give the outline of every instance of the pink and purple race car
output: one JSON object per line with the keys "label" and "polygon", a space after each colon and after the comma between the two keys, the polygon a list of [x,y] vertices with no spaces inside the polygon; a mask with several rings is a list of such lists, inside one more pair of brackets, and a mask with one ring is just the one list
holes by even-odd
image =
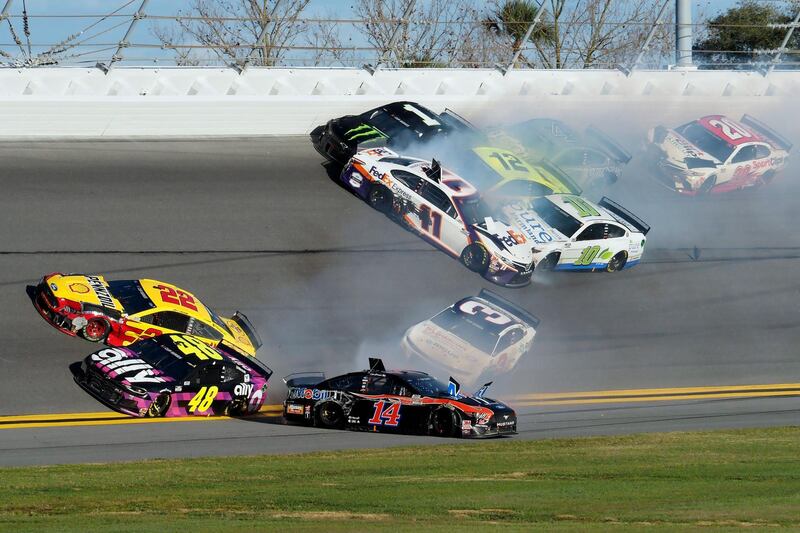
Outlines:
{"label": "pink and purple race car", "polygon": [[167,334],[137,342],[126,347],[106,347],[91,354],[81,363],[75,363],[71,368],[76,383],[98,400],[115,411],[138,417],[210,416],[215,415],[242,416],[257,412],[264,402],[268,380],[273,372],[256,359],[210,346],[190,335]]}

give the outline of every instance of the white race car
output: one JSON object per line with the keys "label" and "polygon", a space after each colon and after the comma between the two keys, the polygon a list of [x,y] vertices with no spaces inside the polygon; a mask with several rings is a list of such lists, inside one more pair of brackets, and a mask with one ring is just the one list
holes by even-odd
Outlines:
{"label": "white race car", "polygon": [[521,230],[529,242],[533,243],[535,269],[546,270],[604,270],[608,272],[615,272],[639,263],[643,254],[647,234],[650,228],[647,224],[618,204],[605,197],[597,204],[578,196],[562,194],[537,198],[529,203],[517,201],[502,208],[510,222]]}
{"label": "white race car", "polygon": [[403,349],[409,357],[417,357],[444,369],[463,384],[472,385],[480,378],[485,379],[511,371],[519,360],[531,347],[539,322],[536,317],[505,299],[488,290],[481,290],[478,296],[464,298],[431,318],[412,327],[407,331],[403,340]]}
{"label": "white race car", "polygon": [[530,242],[515,228],[493,217],[473,185],[454,173],[442,168],[436,160],[430,161],[401,156],[385,148],[372,148],[357,152],[346,165],[340,177],[342,183],[355,192],[376,209],[391,216],[435,246],[461,261],[469,269],[479,273],[492,282],[509,287],[520,287],[530,283],[533,257]]}
{"label": "white race car", "polygon": [[649,149],[656,159],[659,172],[658,178],[668,187],[683,194],[691,195],[726,192],[767,183],[785,166],[785,161],[792,146],[790,142],[762,123],[746,114],[739,122],[721,115],[709,115],[673,129],[658,126],[648,132]]}

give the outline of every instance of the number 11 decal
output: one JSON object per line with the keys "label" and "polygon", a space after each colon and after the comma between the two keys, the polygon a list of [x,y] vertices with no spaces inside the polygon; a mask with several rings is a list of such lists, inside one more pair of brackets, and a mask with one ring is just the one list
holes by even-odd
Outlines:
{"label": "number 11 decal", "polygon": [[426,232],[430,232],[434,237],[439,238],[441,230],[442,217],[440,213],[432,210],[429,206],[422,204],[419,209],[419,217],[421,222],[422,230]]}
{"label": "number 11 decal", "polygon": [[388,402],[388,405],[384,408],[387,402],[380,400],[374,404],[374,413],[372,417],[368,422],[371,425],[383,425],[395,427],[399,425],[401,403],[397,402]]}

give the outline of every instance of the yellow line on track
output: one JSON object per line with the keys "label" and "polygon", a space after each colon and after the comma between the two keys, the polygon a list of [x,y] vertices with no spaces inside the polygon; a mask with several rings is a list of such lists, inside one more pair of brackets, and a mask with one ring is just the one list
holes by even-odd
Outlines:
{"label": "yellow line on track", "polygon": [[[540,393],[519,395],[507,399],[513,407],[553,405],[603,404],[614,403],[677,401],[687,401],[705,399],[720,399],[800,396],[800,383],[774,384],[644,389],[631,389],[554,393]],[[212,417],[194,416],[178,418],[136,418],[113,412],[86,412],[82,413],[40,414],[0,416],[0,429],[85,426],[209,421],[230,419],[230,417]],[[279,416],[282,412],[282,405],[264,405],[256,416]]]}

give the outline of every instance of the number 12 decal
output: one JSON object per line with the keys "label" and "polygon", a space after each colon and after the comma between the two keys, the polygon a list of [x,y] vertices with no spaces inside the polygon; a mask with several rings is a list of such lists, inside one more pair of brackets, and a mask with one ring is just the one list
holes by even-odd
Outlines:
{"label": "number 12 decal", "polygon": [[430,232],[434,237],[439,238],[441,230],[442,217],[440,213],[432,210],[428,205],[422,204],[419,209],[419,217],[421,222],[422,230],[426,232]]}
{"label": "number 12 decal", "polygon": [[371,425],[383,425],[395,427],[398,426],[400,418],[400,410],[401,404],[398,402],[388,402],[388,406],[386,406],[387,402],[380,400],[374,404],[374,413],[372,417],[368,422]]}

